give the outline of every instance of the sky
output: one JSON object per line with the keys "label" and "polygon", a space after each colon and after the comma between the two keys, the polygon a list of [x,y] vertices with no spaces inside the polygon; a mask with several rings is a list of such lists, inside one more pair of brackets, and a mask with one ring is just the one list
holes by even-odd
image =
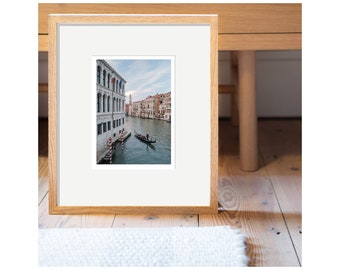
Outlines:
{"label": "sky", "polygon": [[125,86],[125,94],[127,98],[126,100],[128,103],[130,94],[132,95],[132,102],[138,101],[142,100],[151,95],[154,95],[158,93],[165,93],[171,91],[171,60],[167,59],[123,59],[125,60],[117,59],[112,60],[106,60],[127,82]]}

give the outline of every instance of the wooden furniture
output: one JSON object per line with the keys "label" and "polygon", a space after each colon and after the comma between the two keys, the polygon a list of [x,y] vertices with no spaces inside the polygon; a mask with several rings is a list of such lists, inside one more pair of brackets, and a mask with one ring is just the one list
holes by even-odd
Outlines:
{"label": "wooden furniture", "polygon": [[[99,14],[219,14],[218,30],[219,34],[218,50],[223,51],[234,51],[237,58],[235,64],[239,68],[232,68],[232,77],[236,78],[234,87],[222,87],[218,89],[234,89],[232,100],[238,100],[240,147],[240,168],[246,171],[253,171],[258,169],[257,132],[256,98],[255,79],[256,75],[255,64],[257,50],[300,50],[302,37],[302,4],[296,4],[43,4],[39,3],[39,51],[44,52],[48,51],[48,14],[82,14],[86,13]],[[47,85],[42,85],[40,89],[47,89]],[[238,122],[232,114],[233,122]]]}

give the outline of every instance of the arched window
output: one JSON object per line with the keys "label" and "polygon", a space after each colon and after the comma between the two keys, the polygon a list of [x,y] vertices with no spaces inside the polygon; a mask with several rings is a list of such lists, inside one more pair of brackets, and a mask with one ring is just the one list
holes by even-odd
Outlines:
{"label": "arched window", "polygon": [[101,67],[99,66],[97,66],[97,83],[99,84],[100,83],[100,79]]}
{"label": "arched window", "polygon": [[113,76],[112,81],[112,90],[115,91],[115,79]]}
{"label": "arched window", "polygon": [[99,114],[101,107],[100,109],[101,103],[101,94],[99,93],[97,93],[97,111]]}
{"label": "arched window", "polygon": [[111,76],[108,72],[107,81],[107,87],[110,88],[110,76]]}
{"label": "arched window", "polygon": [[103,70],[103,81],[102,79],[103,83],[103,86],[105,86],[106,78],[106,70]]}
{"label": "arched window", "polygon": [[101,111],[105,112],[106,111],[105,107],[106,109],[106,96],[104,93],[103,98],[103,103],[102,101],[103,105],[103,109],[102,107],[103,110]]}
{"label": "arched window", "polygon": [[110,96],[108,96],[107,99],[107,112],[110,112],[111,108],[110,107]]}
{"label": "arched window", "polygon": [[115,104],[116,100],[114,96],[113,99],[113,111],[114,113],[116,109],[115,106],[116,108]]}

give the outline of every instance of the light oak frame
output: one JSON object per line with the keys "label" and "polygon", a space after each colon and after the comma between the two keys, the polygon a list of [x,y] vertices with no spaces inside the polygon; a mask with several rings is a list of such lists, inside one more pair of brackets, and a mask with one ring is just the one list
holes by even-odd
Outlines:
{"label": "light oak frame", "polygon": [[[48,53],[49,61],[48,97],[49,101],[49,111],[48,115],[49,127],[49,143],[48,147],[49,169],[49,214],[139,214],[143,213],[152,214],[217,214],[218,205],[217,190],[218,168],[218,70],[217,66],[218,62],[218,24],[217,15],[202,16],[170,15],[155,15],[147,16],[136,15],[130,16],[118,15],[112,16],[104,15],[73,15],[69,16],[57,15],[51,15],[49,18],[49,49]],[[57,85],[57,46],[56,42],[57,32],[57,26],[61,23],[75,23],[79,24],[84,23],[88,24],[99,23],[107,24],[112,23],[131,23],[136,24],[140,23],[149,24],[206,24],[210,26],[210,113],[210,142],[205,142],[210,144],[210,206],[186,206],[182,207],[174,206],[117,206],[62,206],[58,205],[58,185],[57,156],[58,152],[57,123],[57,96],[58,92]]]}

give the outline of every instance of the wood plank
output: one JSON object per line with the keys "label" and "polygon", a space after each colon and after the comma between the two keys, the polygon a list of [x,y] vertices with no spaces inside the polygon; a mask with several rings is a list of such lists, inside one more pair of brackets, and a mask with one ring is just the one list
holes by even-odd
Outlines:
{"label": "wood plank", "polygon": [[[245,173],[239,169],[238,128],[230,126],[230,122],[221,120],[219,124],[219,162],[218,167],[220,179],[219,186],[219,198],[221,207],[218,215],[166,215],[149,216],[145,215],[105,215],[97,216],[85,215],[81,216],[65,215],[48,215],[48,196],[44,197],[39,207],[39,227],[44,228],[83,227],[125,227],[194,226],[213,226],[228,225],[234,228],[238,228],[248,235],[248,254],[251,258],[250,266],[298,266],[298,258],[294,254],[292,240],[299,256],[299,250],[296,233],[302,236],[292,224],[300,210],[300,205],[296,204],[296,198],[300,195],[301,179],[301,170],[299,166],[301,159],[299,132],[301,132],[301,122],[289,120],[285,123],[281,120],[274,122],[259,120],[259,128],[260,152],[263,157],[260,161],[260,170],[254,173]],[[43,141],[48,139],[46,133],[39,130],[39,147],[46,148]],[[46,174],[46,163],[40,163],[39,168],[39,179]],[[39,149],[39,157],[46,162],[46,150]],[[39,127],[47,128],[46,120],[39,119]]]}
{"label": "wood plank", "polygon": [[302,33],[279,33],[281,34],[273,33],[266,34],[260,33],[255,34],[219,34],[219,38],[218,45],[219,50],[223,50],[227,51],[229,50],[233,51],[242,50],[298,50],[302,49]]}
{"label": "wood plank", "polygon": [[269,175],[282,211],[300,262],[302,261],[302,184],[301,137],[301,119],[293,120],[264,120],[260,122],[259,136],[259,140],[261,147],[260,153],[263,158],[266,165],[266,169]]}
{"label": "wood plank", "polygon": [[300,266],[293,246],[271,183],[266,172],[263,168],[251,173],[244,172],[239,169],[238,136],[238,129],[230,126],[229,121],[220,121],[220,140],[227,143],[220,144],[219,165],[219,174],[220,178],[219,187],[219,201],[222,209],[218,215],[200,215],[199,226],[215,226],[228,225],[234,228],[238,228],[248,235],[247,246],[248,244],[248,255],[251,259],[250,266]]}
{"label": "wood plank", "polygon": [[48,162],[48,124],[47,119],[40,119],[38,125],[38,135],[39,139],[38,146],[39,150],[38,151],[38,171],[39,175],[38,182],[38,199],[39,205],[42,200],[47,194],[48,190],[48,175],[49,171]]}
{"label": "wood plank", "polygon": [[165,215],[116,215],[113,225],[113,227],[198,227],[198,215],[169,215],[163,214]]}
{"label": "wood plank", "polygon": [[39,3],[39,51],[48,51],[48,14],[81,14],[85,13],[96,14],[108,14],[112,13],[119,14],[148,14],[152,13],[165,14],[193,14],[197,13],[212,14],[219,14],[218,33],[219,31],[219,50],[296,50],[302,48],[302,19],[301,4],[47,4]]}
{"label": "wood plank", "polygon": [[38,37],[38,46],[39,52],[48,52],[48,35],[43,34],[39,34]]}
{"label": "wood plank", "polygon": [[48,14],[143,14],[219,14],[219,33],[301,33],[302,29],[302,4],[196,4],[111,4],[107,3],[97,4],[69,4],[71,3],[58,4],[38,3],[39,23],[39,34],[48,34]]}
{"label": "wood plank", "polygon": [[38,164],[39,168],[38,169],[39,173],[38,184],[38,199],[39,205],[41,202],[47,194],[48,192],[48,162],[47,157],[41,157],[39,156],[38,160]]}
{"label": "wood plank", "polygon": [[104,228],[111,227],[114,221],[115,215],[53,215],[49,214],[48,207],[48,196],[45,196],[43,200],[39,206],[38,215],[38,222],[39,228]]}
{"label": "wood plank", "polygon": [[[302,49],[302,34],[297,33],[292,33],[288,34],[219,34],[218,46],[218,50],[222,51],[235,50],[298,50]],[[39,52],[48,52],[48,35],[38,35],[39,47]]]}

